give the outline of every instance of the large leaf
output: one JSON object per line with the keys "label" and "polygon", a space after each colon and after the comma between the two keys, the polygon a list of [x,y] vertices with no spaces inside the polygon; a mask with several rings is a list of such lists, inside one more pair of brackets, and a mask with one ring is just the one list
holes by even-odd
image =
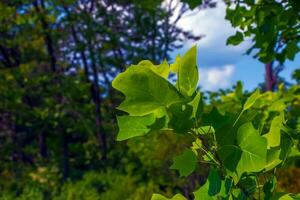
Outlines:
{"label": "large leaf", "polygon": [[155,110],[162,107],[167,107],[174,103],[179,102],[183,100],[183,98],[178,92],[174,86],[170,84],[167,80],[157,74],[150,69],[146,67],[140,66],[131,66],[124,72],[118,75],[114,80],[112,84],[113,87],[121,92],[125,95],[125,99],[118,108],[123,111],[128,112],[130,115],[141,116],[152,113]]}
{"label": "large leaf", "polygon": [[155,118],[154,114],[148,114],[150,115],[142,116],[121,116],[117,117],[118,124],[119,128],[119,132],[117,138],[118,141],[125,140],[134,137],[143,135],[147,133],[151,130],[149,127],[150,125],[154,124],[156,118]]}
{"label": "large leaf", "polygon": [[185,95],[190,96],[193,94],[197,86],[198,82],[198,71],[196,62],[197,50],[196,46],[194,46],[180,59],[178,72],[178,76],[177,85],[179,89],[180,92]]}
{"label": "large leaf", "polygon": [[194,152],[190,149],[186,149],[183,154],[178,156],[174,158],[174,162],[172,166],[169,168],[174,169],[179,170],[180,176],[187,176],[191,174],[195,169],[197,160],[197,158]]}
{"label": "large leaf", "polygon": [[228,170],[231,172],[235,172],[236,170],[236,168],[241,158],[242,152],[242,151],[240,148],[240,147],[233,145],[224,145],[218,150],[218,154],[223,163],[227,170]]}
{"label": "large leaf", "polygon": [[237,166],[237,172],[239,176],[241,176],[243,172],[258,172],[265,168],[267,157],[267,142],[265,138],[259,135],[259,132],[255,129],[254,128],[251,122],[248,122],[239,127],[237,134],[237,142],[242,151],[241,158]]}

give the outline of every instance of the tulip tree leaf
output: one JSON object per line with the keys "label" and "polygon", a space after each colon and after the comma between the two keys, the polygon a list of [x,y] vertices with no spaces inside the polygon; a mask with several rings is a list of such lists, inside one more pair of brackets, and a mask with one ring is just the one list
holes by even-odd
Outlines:
{"label": "tulip tree leaf", "polygon": [[171,72],[176,73],[178,73],[179,65],[180,65],[180,61],[181,59],[179,55],[177,55],[173,64],[170,65],[170,68]]}
{"label": "tulip tree leaf", "polygon": [[264,137],[260,136],[258,131],[254,128],[251,122],[248,122],[239,127],[237,134],[237,142],[242,152],[241,157],[236,170],[239,176],[241,176],[243,172],[258,172],[265,168],[267,156],[267,141]]}
{"label": "tulip tree leaf", "polygon": [[137,66],[142,66],[150,69],[156,73],[157,74],[161,76],[166,79],[168,78],[170,70],[168,62],[166,60],[162,63],[159,65],[154,65],[151,61],[147,60],[142,60],[144,61],[139,62]]}
{"label": "tulip tree leaf", "polygon": [[185,176],[185,177],[189,175],[194,171],[196,166],[197,158],[194,152],[190,149],[186,149],[183,153],[183,154],[178,156],[174,158],[174,162],[170,169],[175,169],[179,171],[180,175],[181,176]]}
{"label": "tulip tree leaf", "polygon": [[261,98],[261,93],[260,95],[258,88],[247,100],[244,105],[243,110],[244,111],[248,109],[253,106],[256,101],[260,96]]}
{"label": "tulip tree leaf", "polygon": [[202,109],[201,93],[199,92],[197,92],[196,96],[194,98],[190,103],[189,101],[189,106],[190,104],[193,108],[192,116],[195,118],[198,118],[200,116]]}
{"label": "tulip tree leaf", "polygon": [[155,123],[155,118],[154,114],[148,114],[150,115],[142,116],[121,116],[117,117],[117,120],[119,128],[119,132],[117,138],[118,141],[125,140],[130,138],[147,134],[150,130],[151,130],[149,126]]}
{"label": "tulip tree leaf", "polygon": [[196,62],[197,50],[196,46],[195,46],[188,50],[188,52],[184,55],[182,56],[179,62],[178,76],[177,85],[178,88],[181,93],[187,96],[191,96],[194,92],[197,86],[198,82],[198,71]]}
{"label": "tulip tree leaf", "polygon": [[280,115],[275,117],[272,121],[270,129],[268,133],[264,135],[268,142],[268,149],[272,148],[270,147],[275,147],[280,145],[281,130],[283,126],[284,118],[284,116],[282,112]]}
{"label": "tulip tree leaf", "polygon": [[182,101],[183,99],[174,86],[170,84],[167,80],[157,74],[150,69],[146,67],[140,66],[131,66],[124,72],[118,75],[114,80],[112,84],[113,87],[121,92],[125,95],[125,99],[118,108],[123,111],[127,112],[131,115],[136,116],[141,116],[149,114],[159,108],[167,107],[174,103]]}
{"label": "tulip tree leaf", "polygon": [[201,186],[198,190],[194,192],[195,200],[203,200],[201,199],[209,200],[217,199],[213,196],[216,196],[221,190],[222,181],[216,169],[212,168],[210,171],[208,178],[203,186]]}

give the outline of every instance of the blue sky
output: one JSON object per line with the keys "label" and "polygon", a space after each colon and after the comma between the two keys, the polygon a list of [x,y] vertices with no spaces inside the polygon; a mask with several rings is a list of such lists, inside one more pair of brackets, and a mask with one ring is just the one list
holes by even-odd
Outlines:
{"label": "blue sky", "polygon": [[[203,34],[206,36],[196,43],[198,50],[198,54],[197,59],[200,77],[200,86],[205,90],[214,90],[231,87],[236,81],[241,80],[244,84],[245,89],[250,90],[254,89],[258,84],[264,81],[264,64],[254,59],[253,59],[251,55],[243,55],[249,46],[252,44],[250,39],[237,46],[226,46],[226,39],[231,35],[235,33],[234,29],[228,21],[224,19],[225,15],[225,6],[222,2],[217,4],[217,8],[201,10],[190,16],[185,17],[180,20],[178,25],[185,30],[191,31],[197,34]],[[300,67],[300,55],[298,54],[293,62],[286,62],[285,64],[286,68],[279,74],[290,81],[293,70]],[[187,49],[196,44],[191,42],[187,41],[183,49],[181,49],[172,53],[172,57],[174,57],[178,54],[183,54]],[[189,16],[191,13],[187,13]]]}

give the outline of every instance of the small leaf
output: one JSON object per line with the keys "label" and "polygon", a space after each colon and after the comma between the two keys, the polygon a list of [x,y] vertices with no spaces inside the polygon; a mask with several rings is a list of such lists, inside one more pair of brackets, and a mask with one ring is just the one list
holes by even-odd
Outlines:
{"label": "small leaf", "polygon": [[170,169],[175,169],[179,171],[180,175],[181,176],[185,176],[185,177],[189,175],[194,171],[196,166],[197,158],[195,154],[192,150],[188,149],[186,149],[183,154],[178,156],[174,158],[174,162]]}
{"label": "small leaf", "polygon": [[170,65],[170,68],[171,72],[176,73],[178,73],[178,71],[180,63],[180,59],[181,59],[179,55],[177,55],[173,64]]}
{"label": "small leaf", "polygon": [[189,101],[188,105],[191,105],[193,107],[193,111],[192,116],[197,119],[197,117],[198,119],[200,115],[203,110],[202,100],[201,97],[201,93],[199,92],[198,91],[195,97],[194,98],[190,103]]}
{"label": "small leaf", "polygon": [[203,126],[197,129],[199,134],[205,135],[206,134],[215,134],[215,131],[213,127],[211,126]]}
{"label": "small leaf", "polygon": [[130,138],[147,134],[151,129],[148,127],[153,124],[154,124],[155,120],[155,118],[154,114],[148,114],[150,115],[142,116],[121,116],[117,117],[117,120],[119,128],[119,132],[117,138],[118,141],[125,140]]}
{"label": "small leaf", "polygon": [[268,149],[270,149],[272,147],[276,147],[280,145],[280,142],[281,130],[283,126],[284,118],[283,112],[281,112],[280,115],[275,117],[272,121],[270,129],[268,133],[262,136],[265,137],[267,139],[268,143]]}
{"label": "small leaf", "polygon": [[198,82],[198,76],[199,76],[196,62],[197,50],[196,46],[195,46],[188,50],[186,54],[182,56],[179,63],[180,63],[178,71],[178,75],[177,86],[179,90],[183,95],[187,96],[191,96],[194,92],[197,86]]}
{"label": "small leaf", "polygon": [[188,132],[192,127],[194,122],[192,119],[192,113],[193,109],[192,106],[184,104],[178,103],[179,104],[175,104],[171,105],[169,110],[172,116],[169,123],[169,126],[175,130],[173,131],[179,134],[184,134]]}
{"label": "small leaf", "polygon": [[198,138],[196,138],[196,139],[192,144],[191,150],[195,153],[196,156],[198,156],[198,154],[197,149],[198,151],[201,147],[202,149],[202,141]]}
{"label": "small leaf", "polygon": [[300,51],[300,49],[297,43],[297,41],[293,42],[289,42],[287,45],[285,51],[286,49],[286,56],[288,59],[293,61],[295,57],[296,53]]}
{"label": "small leaf", "polygon": [[265,194],[266,195],[270,197],[274,190],[275,190],[277,182],[276,177],[277,176],[271,176],[273,177],[266,182],[265,183],[263,187],[263,190]]}
{"label": "small leaf", "polygon": [[241,41],[242,43],[244,38],[243,35],[240,31],[237,31],[235,35],[231,36],[227,39],[227,45],[237,45],[241,43]]}

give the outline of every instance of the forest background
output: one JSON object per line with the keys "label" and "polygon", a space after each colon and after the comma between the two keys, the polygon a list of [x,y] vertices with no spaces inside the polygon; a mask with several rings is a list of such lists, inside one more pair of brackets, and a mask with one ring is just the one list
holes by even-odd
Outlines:
{"label": "forest background", "polygon": [[[263,91],[274,91],[299,86],[300,78],[300,69],[293,70],[292,82],[279,75],[288,60],[293,61],[299,50],[299,2],[295,0],[284,1],[265,0],[262,7],[255,7],[256,1],[249,0],[241,1],[186,0],[181,2],[175,1],[90,0],[1,0],[0,5],[0,172],[0,199],[150,199],[153,192],[170,196],[178,192],[188,197],[196,187],[203,184],[208,174],[205,167],[186,179],[179,177],[176,171],[168,169],[172,163],[172,158],[180,153],[190,142],[190,138],[167,133],[151,133],[142,139],[138,137],[128,141],[116,142],[118,130],[115,115],[122,113],[115,109],[123,99],[122,95],[111,87],[112,80],[129,66],[143,60],[150,60],[157,65],[165,60],[171,63],[178,52],[183,52],[187,44],[196,44],[210,35],[199,34],[183,28],[182,20],[188,20],[201,11],[223,7],[226,11],[226,18],[236,29],[234,34],[227,41],[227,45],[238,45],[247,39],[252,44],[246,52],[260,62],[264,73],[257,76],[265,77],[264,83],[256,85]],[[300,193],[299,161],[297,155],[278,174],[279,179],[278,190]],[[202,91],[208,104],[219,106],[228,100],[223,98],[242,86],[240,82],[231,87],[214,91]],[[299,105],[292,114],[292,128],[300,130]],[[242,103],[252,92],[241,89],[242,93],[239,99]]]}

